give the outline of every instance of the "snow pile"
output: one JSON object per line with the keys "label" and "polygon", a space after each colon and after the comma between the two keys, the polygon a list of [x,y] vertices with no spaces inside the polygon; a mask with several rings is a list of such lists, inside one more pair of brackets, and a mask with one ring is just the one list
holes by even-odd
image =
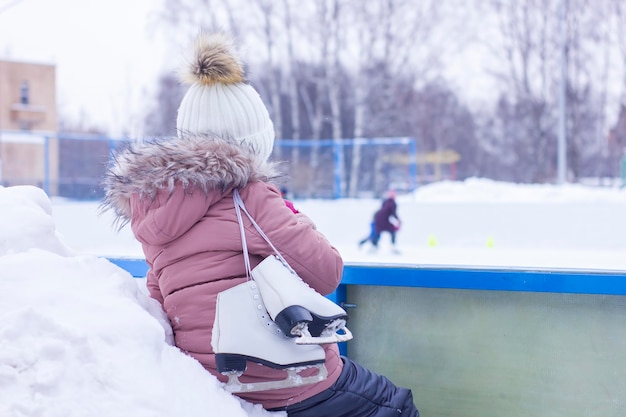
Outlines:
{"label": "snow pile", "polygon": [[443,202],[447,203],[460,202],[516,203],[555,203],[564,202],[571,203],[582,202],[586,203],[597,202],[626,202],[626,189],[622,191],[615,188],[592,187],[580,184],[564,184],[560,185],[540,184],[521,184],[501,182],[483,178],[470,178],[464,181],[443,181],[431,184],[418,188],[411,198],[421,202]]}
{"label": "snow pile", "polygon": [[260,407],[242,401],[223,390],[218,380],[204,370],[200,364],[173,346],[171,329],[158,303],[150,298],[131,276],[105,259],[86,255],[78,255],[62,241],[55,229],[49,199],[41,189],[28,186],[0,187],[0,416],[102,417],[249,416],[285,415],[282,413],[268,413]]}

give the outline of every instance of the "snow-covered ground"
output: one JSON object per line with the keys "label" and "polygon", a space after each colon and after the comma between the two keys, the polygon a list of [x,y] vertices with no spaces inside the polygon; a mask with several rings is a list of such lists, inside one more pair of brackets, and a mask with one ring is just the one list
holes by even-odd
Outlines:
{"label": "snow-covered ground", "polygon": [[[222,390],[217,381],[196,362],[171,345],[171,331],[157,303],[149,298],[137,279],[107,261],[103,256],[142,256],[128,228],[114,233],[109,215],[97,216],[97,203],[50,199],[39,189],[32,187],[0,188],[0,416],[101,417],[266,416],[271,413],[241,401]],[[295,201],[297,207],[311,216],[349,262],[398,262],[402,263],[576,267],[626,270],[626,224],[622,219],[626,209],[626,192],[619,189],[601,189],[570,185],[559,187],[504,184],[475,179],[459,183],[441,183],[421,188],[417,193],[398,197],[402,228],[397,238],[401,255],[391,254],[386,235],[378,252],[356,247],[358,240],[367,233],[371,216],[380,204],[380,200]]]}

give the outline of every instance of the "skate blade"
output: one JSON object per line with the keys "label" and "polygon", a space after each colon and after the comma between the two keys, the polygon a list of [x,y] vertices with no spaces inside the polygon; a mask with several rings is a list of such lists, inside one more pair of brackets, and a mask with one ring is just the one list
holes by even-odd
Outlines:
{"label": "skate blade", "polygon": [[[278,381],[271,381],[252,383],[242,383],[238,378],[243,373],[239,372],[227,373],[228,380],[223,386],[225,390],[231,393],[237,393],[263,391],[273,390],[313,384],[325,380],[329,374],[324,364],[319,364],[310,366],[287,368],[286,370],[288,374],[285,379]],[[318,368],[317,374],[307,377],[302,377],[299,372],[312,367]]]}
{"label": "skate blade", "polygon": [[324,344],[344,342],[351,340],[353,336],[351,332],[346,326],[340,329],[344,333],[334,333],[327,335],[321,335],[316,337],[311,335],[308,332],[299,336],[295,338],[294,342],[299,345]]}

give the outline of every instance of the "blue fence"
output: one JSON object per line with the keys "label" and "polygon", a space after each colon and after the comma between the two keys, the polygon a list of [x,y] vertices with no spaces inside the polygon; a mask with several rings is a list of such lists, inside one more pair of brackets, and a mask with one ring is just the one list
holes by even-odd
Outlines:
{"label": "blue fence", "polygon": [[[332,140],[328,139],[312,140],[277,140],[274,145],[275,160],[281,161],[281,168],[289,179],[288,187],[291,196],[311,198],[342,198],[347,195],[351,177],[356,179],[350,192],[353,196],[378,195],[390,188],[395,188],[399,191],[414,191],[417,185],[417,141],[410,137],[390,137]],[[21,169],[0,172],[4,185],[35,184],[51,195],[77,199],[100,199],[103,195],[101,180],[111,154],[118,148],[127,145],[129,138],[112,138],[99,135],[65,133],[56,135],[49,132],[38,135],[31,135],[20,132],[2,131],[4,145],[9,144],[9,134],[12,134],[10,145],[17,147],[36,141],[37,151],[33,153],[39,158],[33,161],[33,155],[11,162]],[[41,166],[42,170],[29,168],[34,165]]]}
{"label": "blue fence", "polygon": [[[519,415],[549,417],[576,415],[623,417],[626,411],[626,271],[513,268],[479,268],[418,265],[346,264],[341,285],[331,298],[348,309],[350,319],[348,325],[356,337],[342,346],[344,353],[373,370],[389,377],[399,385],[411,388],[421,414],[456,417],[479,416],[495,417]],[[142,259],[110,259],[136,277],[144,277],[148,267]]]}

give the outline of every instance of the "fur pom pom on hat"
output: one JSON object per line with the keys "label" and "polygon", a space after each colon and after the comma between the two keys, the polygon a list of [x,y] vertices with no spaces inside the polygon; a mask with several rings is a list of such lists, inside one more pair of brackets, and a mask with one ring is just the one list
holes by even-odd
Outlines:
{"label": "fur pom pom on hat", "polygon": [[242,63],[234,52],[233,40],[225,35],[200,33],[197,38],[193,50],[193,56],[180,71],[181,82],[191,84],[178,109],[177,128],[179,136],[189,133],[209,133],[234,139],[253,148],[258,156],[259,162],[266,162],[273,150],[274,136],[274,128],[268,112],[258,93],[245,79]]}

